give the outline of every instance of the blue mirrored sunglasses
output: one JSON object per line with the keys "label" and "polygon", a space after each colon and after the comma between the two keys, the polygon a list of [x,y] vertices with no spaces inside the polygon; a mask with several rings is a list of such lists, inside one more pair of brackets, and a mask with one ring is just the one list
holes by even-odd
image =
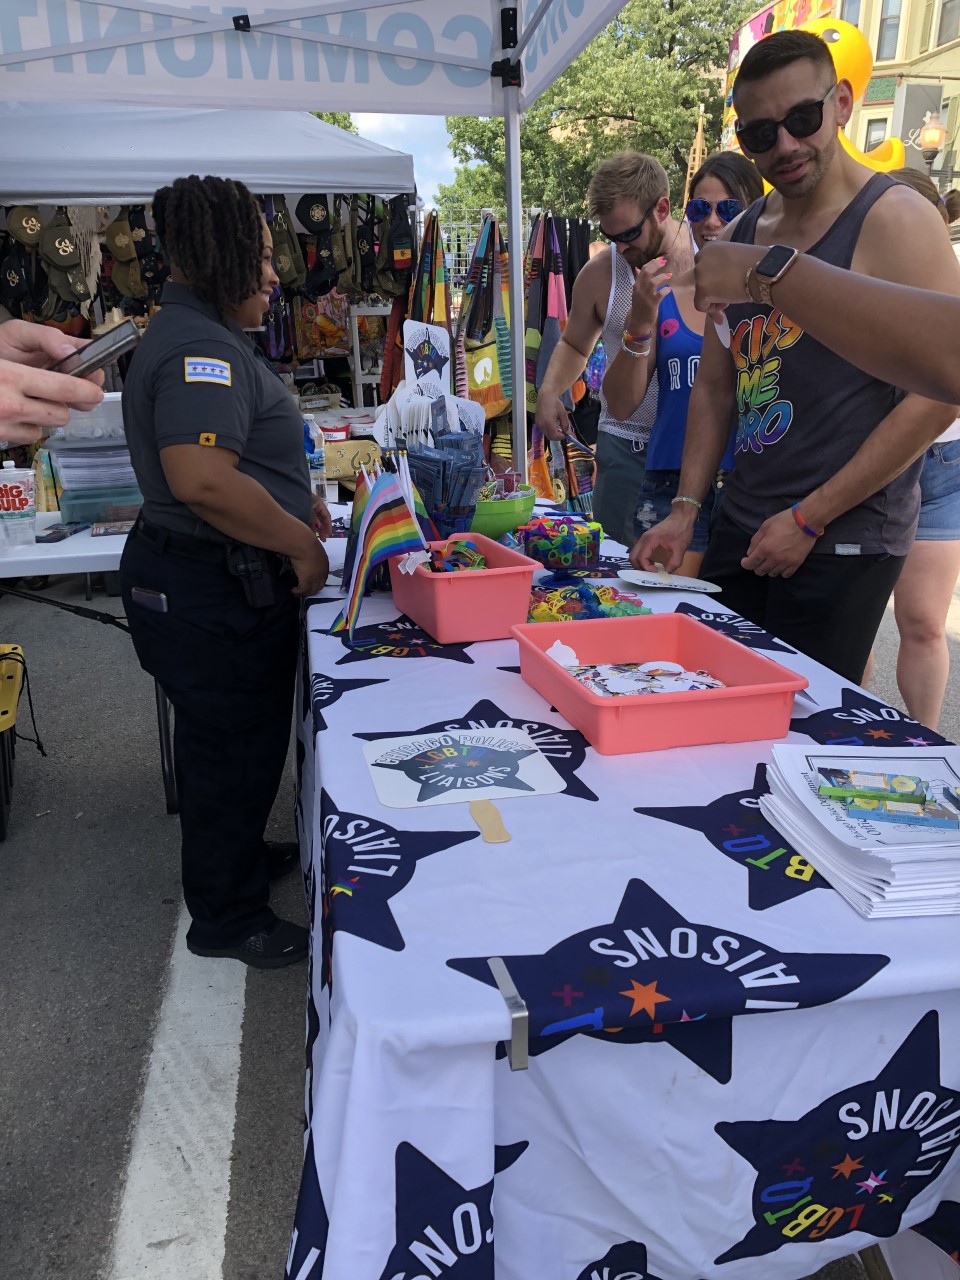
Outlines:
{"label": "blue mirrored sunglasses", "polygon": [[705,199],[691,199],[686,206],[686,217],[690,223],[698,223],[706,219],[715,207],[718,216],[723,223],[729,223],[743,211],[745,205],[739,200],[731,198],[723,199],[713,203]]}

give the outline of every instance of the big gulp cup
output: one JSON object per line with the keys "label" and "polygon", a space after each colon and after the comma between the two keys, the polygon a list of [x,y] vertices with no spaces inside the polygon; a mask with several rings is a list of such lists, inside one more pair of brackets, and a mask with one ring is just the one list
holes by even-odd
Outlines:
{"label": "big gulp cup", "polygon": [[35,543],[36,519],[35,486],[35,472],[31,469],[17,469],[13,460],[6,460],[0,473],[0,549],[27,546]]}

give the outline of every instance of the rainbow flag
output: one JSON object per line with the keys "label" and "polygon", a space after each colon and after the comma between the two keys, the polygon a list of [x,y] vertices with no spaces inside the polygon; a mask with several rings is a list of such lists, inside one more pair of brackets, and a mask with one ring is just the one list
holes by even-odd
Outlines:
{"label": "rainbow flag", "polygon": [[329,630],[330,635],[345,631],[352,641],[367,580],[374,567],[392,557],[423,548],[423,543],[417,523],[412,516],[396,475],[385,471],[374,483],[367,496],[358,535],[357,551],[344,606]]}

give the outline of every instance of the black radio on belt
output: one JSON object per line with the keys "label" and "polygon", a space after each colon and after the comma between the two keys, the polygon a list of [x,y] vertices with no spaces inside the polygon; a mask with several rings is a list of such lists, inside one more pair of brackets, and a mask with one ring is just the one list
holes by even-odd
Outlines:
{"label": "black radio on belt", "polygon": [[230,574],[240,579],[246,601],[252,608],[263,608],[276,604],[275,578],[271,571],[270,559],[265,551],[248,545],[234,545],[227,551],[227,567]]}

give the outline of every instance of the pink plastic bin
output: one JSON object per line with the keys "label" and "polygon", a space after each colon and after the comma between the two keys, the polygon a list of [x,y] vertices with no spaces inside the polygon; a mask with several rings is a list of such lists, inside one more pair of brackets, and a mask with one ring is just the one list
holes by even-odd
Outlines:
{"label": "pink plastic bin", "polygon": [[472,541],[486,560],[488,569],[435,573],[421,566],[411,575],[400,573],[397,557],[390,560],[389,567],[394,601],[398,608],[440,643],[463,643],[509,638],[514,624],[527,621],[533,574],[541,565],[481,534],[469,532],[429,544],[431,549],[443,549],[449,541]]}
{"label": "pink plastic bin", "polygon": [[[781,738],[787,734],[796,691],[807,686],[807,679],[685,615],[669,614],[555,623],[523,624],[512,628],[519,645],[521,676],[553,706],[601,753],[611,755],[707,744]],[[605,698],[591,692],[544,652],[558,639],[573,648],[582,664],[636,662],[659,659],[675,661],[692,670],[703,669],[724,682],[726,688],[669,694]]]}

